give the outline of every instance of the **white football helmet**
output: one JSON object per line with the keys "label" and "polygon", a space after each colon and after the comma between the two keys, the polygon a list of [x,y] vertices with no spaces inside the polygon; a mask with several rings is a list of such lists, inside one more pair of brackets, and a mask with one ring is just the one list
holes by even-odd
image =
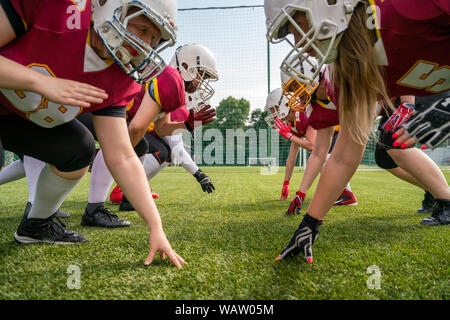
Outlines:
{"label": "white football helmet", "polygon": [[[201,98],[205,103],[214,95],[215,91],[208,82],[213,82],[218,80],[218,73],[216,67],[216,59],[213,53],[209,49],[202,45],[193,43],[194,44],[188,44],[178,47],[170,63],[170,66],[179,70],[185,82],[190,82],[196,79],[199,81],[197,88]],[[186,67],[182,65],[186,63]]]}
{"label": "white football helmet", "polygon": [[[143,84],[151,80],[160,74],[165,67],[165,63],[158,53],[167,48],[174,45],[176,41],[176,36],[177,0],[92,0],[92,17],[94,24],[94,29],[97,33],[105,46],[108,52],[123,70],[138,83]],[[161,43],[147,44],[140,39],[135,35],[127,30],[127,25],[129,20],[140,15],[147,17],[161,32]],[[132,46],[138,54],[134,56],[123,46],[125,43]],[[127,13],[130,8],[139,8],[137,11],[127,16]]]}
{"label": "white football helmet", "polygon": [[[337,50],[339,42],[342,37],[342,32],[346,30],[355,8],[361,0],[265,0],[264,4],[265,8],[267,32],[267,39],[273,43],[277,43],[286,40],[292,48],[283,61],[280,68],[290,76],[295,79],[303,83],[312,84],[324,64],[328,64],[334,61],[337,57]],[[302,12],[305,14],[311,28],[305,32],[294,19],[294,15],[298,12]],[[300,41],[294,43],[287,38],[288,33],[287,29],[290,23],[300,33],[301,37]],[[312,76],[308,76],[304,73],[297,71],[303,62],[311,66],[313,70]],[[316,52],[317,61],[313,61],[308,53],[312,49]]]}
{"label": "white football helmet", "polygon": [[265,111],[269,111],[271,113],[264,118],[268,126],[273,127],[274,125],[274,120],[277,119],[283,120],[288,116],[290,109],[288,104],[288,100],[283,96],[281,87],[271,91],[268,96],[266,102]]}

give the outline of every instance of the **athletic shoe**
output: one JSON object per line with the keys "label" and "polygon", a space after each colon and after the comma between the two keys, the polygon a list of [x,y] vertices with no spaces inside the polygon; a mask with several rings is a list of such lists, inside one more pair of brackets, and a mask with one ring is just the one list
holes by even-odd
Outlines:
{"label": "athletic shoe", "polygon": [[56,217],[56,213],[46,219],[28,218],[28,214],[32,204],[27,205],[26,210],[17,230],[14,235],[15,240],[19,243],[27,244],[32,243],[38,243],[40,242],[54,244],[67,244],[82,243],[87,241],[86,236],[71,230],[67,229],[65,225]]}
{"label": "athletic shoe", "polygon": [[[110,201],[115,204],[121,204],[123,196],[123,193],[118,185],[116,185],[116,186],[112,191],[110,195]],[[155,198],[159,198],[159,194],[153,193],[152,194],[152,198],[157,199]],[[133,211],[134,209],[130,210],[128,211]],[[119,210],[122,211],[124,210]]]}
{"label": "athletic shoe", "polygon": [[111,191],[110,198],[109,198],[112,203],[116,204],[120,204],[123,196],[123,194],[119,186],[117,184],[116,187]]}
{"label": "athletic shoe", "polygon": [[417,213],[424,214],[430,213],[433,211],[433,207],[435,203],[435,199],[430,192],[426,191],[425,192],[424,199],[422,202],[422,207],[417,210]]}
{"label": "athletic shoe", "polygon": [[124,195],[123,197],[119,207],[119,211],[135,211],[134,207],[132,205]]}
{"label": "athletic shoe", "polygon": [[[70,214],[66,212],[62,211],[58,209],[55,213],[55,217],[58,218],[69,218],[70,216]],[[26,210],[28,213],[31,208],[31,205],[33,205],[29,202],[28,201],[26,207],[29,210],[27,211],[27,209]],[[28,207],[28,206],[30,207],[29,209]]]}
{"label": "athletic shoe", "polygon": [[434,206],[432,215],[422,220],[421,223],[423,225],[446,225],[450,224],[450,200],[442,199],[437,199],[436,197],[435,201],[435,205]]}
{"label": "athletic shoe", "polygon": [[336,206],[341,206],[350,205],[354,206],[358,204],[357,201],[356,197],[353,192],[352,192],[346,188],[345,188],[343,192],[338,199],[334,204]]}
{"label": "athletic shoe", "polygon": [[106,228],[110,228],[127,227],[132,224],[128,221],[120,219],[118,216],[108,209],[103,206],[99,206],[93,211],[95,212],[89,213],[86,209],[81,221],[81,226],[90,226]]}
{"label": "athletic shoe", "polygon": [[55,214],[55,217],[58,218],[69,218],[70,216],[70,214],[69,213],[58,209]]}

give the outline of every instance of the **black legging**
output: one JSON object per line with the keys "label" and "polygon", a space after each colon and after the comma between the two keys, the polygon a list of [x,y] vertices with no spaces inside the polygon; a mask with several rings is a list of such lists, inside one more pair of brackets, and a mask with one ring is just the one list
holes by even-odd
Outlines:
{"label": "black legging", "polygon": [[74,120],[59,126],[52,128],[43,128],[15,114],[0,116],[0,136],[4,149],[15,153],[29,156],[53,165],[59,170],[63,172],[71,172],[81,169],[90,165],[94,158],[95,146],[94,138],[87,128],[78,120]]}

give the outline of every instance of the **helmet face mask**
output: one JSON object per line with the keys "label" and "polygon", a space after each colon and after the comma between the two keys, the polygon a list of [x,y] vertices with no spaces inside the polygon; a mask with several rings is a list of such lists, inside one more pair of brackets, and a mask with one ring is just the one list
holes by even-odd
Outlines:
{"label": "helmet face mask", "polygon": [[[93,0],[93,11],[94,29],[99,36],[109,54],[124,71],[126,73],[138,83],[143,84],[151,80],[156,77],[162,72],[166,65],[164,61],[158,53],[171,46],[176,42],[176,31],[175,22],[169,18],[158,13],[156,9],[150,7],[154,2],[156,7],[161,4],[153,0],[144,0],[140,1],[136,0],[129,1],[123,0],[109,0],[103,1],[97,0]],[[161,41],[158,43],[153,43],[147,44],[134,34],[127,29],[128,24],[130,20],[142,15],[146,17],[161,33]],[[134,8],[138,10],[127,15],[129,8]],[[131,54],[126,46],[131,47],[137,54]],[[173,5],[170,0],[166,6]]]}
{"label": "helmet face mask", "polygon": [[[293,111],[298,112],[304,112],[304,110],[311,100],[311,96],[317,88],[319,83],[318,78],[314,79],[312,85],[306,84],[299,81],[293,78],[289,75],[282,71],[281,72],[282,92],[283,96],[287,99],[288,105]],[[312,74],[311,70],[310,72],[301,65],[301,71],[307,75],[311,75]],[[297,75],[300,72],[296,70]]]}
{"label": "helmet face mask", "polygon": [[[274,39],[278,36],[278,28],[269,29],[268,38],[273,43],[285,41],[290,45],[291,49],[282,62],[280,69],[292,78],[302,83],[313,86],[314,80],[318,75],[323,65],[330,62],[328,59],[333,48],[337,37],[337,27],[332,21],[322,21],[320,25],[316,27],[314,23],[314,18],[310,9],[292,6],[288,6],[281,10],[278,17],[274,20],[274,24],[277,23],[291,24],[300,35],[300,40],[296,43],[292,41],[288,38],[288,34],[277,40]],[[310,29],[306,33],[289,13],[291,12],[303,12],[310,25]],[[301,71],[301,66],[306,64],[310,66],[314,72],[308,75]],[[325,40],[319,40],[323,35],[325,31],[331,37]],[[310,54],[314,51],[314,57]]]}
{"label": "helmet face mask", "polygon": [[210,105],[210,101],[208,100],[203,100],[200,96],[199,92],[197,91],[191,94],[187,93],[186,94],[186,107],[188,110],[192,110],[191,109],[195,112],[199,112],[202,108],[208,105]]}
{"label": "helmet face mask", "polygon": [[[337,57],[337,50],[344,31],[346,30],[354,9],[361,0],[265,0],[265,6],[267,29],[267,39],[273,43],[278,43],[284,40],[290,45],[291,49],[283,61],[280,69],[296,80],[303,83],[311,85],[319,73],[323,65],[333,62]],[[314,72],[310,75],[298,71],[302,64],[310,65]],[[290,31],[295,31],[297,39],[292,42],[288,37],[288,27],[292,27]],[[302,22],[303,27],[308,26],[304,31],[301,27],[299,21]]]}
{"label": "helmet face mask", "polygon": [[311,96],[318,87],[318,83],[314,81],[312,85],[305,84],[300,82],[295,79],[291,78],[283,85],[283,94],[286,98],[288,100],[288,104],[291,109],[296,112],[304,112],[304,110],[311,100]]}

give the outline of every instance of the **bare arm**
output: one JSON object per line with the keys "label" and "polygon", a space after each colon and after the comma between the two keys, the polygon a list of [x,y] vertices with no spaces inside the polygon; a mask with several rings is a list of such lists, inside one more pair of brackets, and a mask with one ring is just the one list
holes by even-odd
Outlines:
{"label": "bare arm", "polygon": [[311,152],[313,149],[316,137],[316,133],[317,131],[310,126],[308,126],[307,129],[305,136],[306,139],[302,139],[295,136],[292,136],[290,140],[299,146]]}
{"label": "bare arm", "polygon": [[317,130],[317,136],[316,136],[313,150],[309,158],[307,163],[305,172],[303,176],[299,190],[304,193],[308,193],[307,192],[322,169],[323,165],[326,161],[327,155],[331,145],[331,140],[334,128],[332,127]]}
{"label": "bare arm", "polygon": [[147,225],[150,231],[150,251],[145,262],[146,266],[151,263],[156,253],[158,252],[167,254],[173,263],[180,268],[184,261],[171,247],[164,233],[160,216],[153,200],[146,176],[142,165],[132,147],[128,137],[126,121],[121,118],[102,116],[93,116],[93,121],[96,133],[101,146],[106,164],[112,175],[134,207]]}
{"label": "bare arm", "polygon": [[323,219],[341,193],[344,188],[355,172],[363,156],[365,145],[358,144],[352,139],[351,134],[345,126],[342,126],[334,148],[331,155],[327,161],[323,170],[315,193],[307,211],[311,216],[317,219]]}
{"label": "bare arm", "polygon": [[291,143],[289,155],[286,161],[286,165],[285,176],[284,180],[286,181],[290,181],[295,165],[295,164],[300,147],[296,143],[292,142]]}
{"label": "bare arm", "polygon": [[141,141],[145,134],[149,126],[155,117],[159,114],[161,110],[161,106],[150,97],[148,91],[146,91],[144,97],[138,110],[136,114],[130,123],[128,127],[129,134],[132,146],[134,147]]}
{"label": "bare arm", "polygon": [[155,132],[160,136],[171,136],[177,133],[179,133],[187,129],[185,125],[184,122],[171,122],[170,119],[170,115],[168,114],[163,118],[158,120],[155,124]]}

